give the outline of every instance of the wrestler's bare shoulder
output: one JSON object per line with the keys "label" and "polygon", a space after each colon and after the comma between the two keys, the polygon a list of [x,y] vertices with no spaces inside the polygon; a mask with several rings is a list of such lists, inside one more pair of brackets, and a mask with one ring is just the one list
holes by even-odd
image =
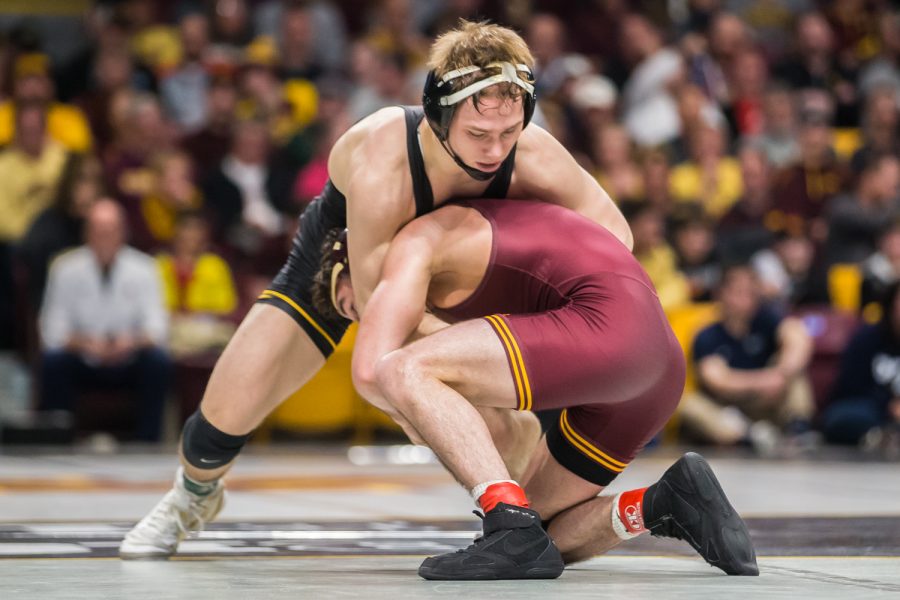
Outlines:
{"label": "wrestler's bare shoulder", "polygon": [[538,191],[542,191],[559,185],[560,181],[565,181],[564,174],[573,166],[573,160],[570,154],[554,136],[533,122],[524,129],[518,141],[515,168],[511,182],[509,193],[509,197],[531,197]]}
{"label": "wrestler's bare shoulder", "polygon": [[335,186],[346,195],[350,182],[362,177],[368,182],[394,180],[397,174],[405,170],[407,165],[406,128],[404,113],[402,107],[388,107],[377,111],[356,123],[338,139],[330,154],[328,167],[330,176]]}

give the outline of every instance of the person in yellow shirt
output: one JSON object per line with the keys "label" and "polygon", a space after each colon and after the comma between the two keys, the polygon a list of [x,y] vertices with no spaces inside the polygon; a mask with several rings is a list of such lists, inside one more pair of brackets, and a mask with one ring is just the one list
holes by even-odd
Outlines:
{"label": "person in yellow shirt", "polygon": [[671,195],[675,201],[700,202],[708,214],[718,221],[743,194],[743,184],[739,161],[725,153],[726,140],[723,125],[717,126],[704,125],[691,132],[690,143],[691,160],[679,164],[671,170],[669,182]]}
{"label": "person in yellow shirt", "polygon": [[235,330],[235,324],[227,319],[235,312],[238,305],[238,297],[230,268],[224,259],[209,250],[209,225],[200,213],[183,213],[178,219],[170,251],[157,255],[157,263],[162,281],[165,303],[171,314],[170,339],[170,351],[177,357],[222,349]]}
{"label": "person in yellow shirt", "polygon": [[46,130],[46,116],[41,105],[30,104],[20,107],[16,117],[16,135],[11,145],[0,152],[0,239],[0,243],[15,243],[23,237],[36,217],[52,203],[67,157],[67,152],[62,146],[47,137]]}
{"label": "person in yellow shirt", "polygon": [[192,180],[193,164],[189,155],[183,151],[162,151],[152,159],[151,163],[154,179],[152,191],[141,199],[141,212],[148,239],[143,240],[149,247],[172,240],[175,234],[177,221],[180,214],[201,209],[203,202],[203,196]]}
{"label": "person in yellow shirt", "polygon": [[14,138],[17,120],[16,113],[24,104],[42,104],[46,110],[46,127],[48,135],[66,149],[75,152],[86,152],[91,149],[93,141],[88,121],[82,111],[77,107],[55,101],[53,83],[49,76],[49,61],[47,55],[36,53],[26,53],[16,59],[13,69],[13,91],[11,99],[0,102],[0,145],[8,144]]}
{"label": "person in yellow shirt", "polygon": [[677,267],[676,254],[665,238],[665,223],[662,213],[649,202],[633,200],[621,203],[619,207],[631,227],[634,241],[633,253],[650,278],[655,287],[661,304],[664,310],[668,311],[688,303],[691,299],[691,289],[689,280]]}

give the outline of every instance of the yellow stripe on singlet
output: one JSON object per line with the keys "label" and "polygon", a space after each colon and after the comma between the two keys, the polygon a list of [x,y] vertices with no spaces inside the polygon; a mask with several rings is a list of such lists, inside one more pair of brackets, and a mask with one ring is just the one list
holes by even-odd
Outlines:
{"label": "yellow stripe on singlet", "polygon": [[623,471],[627,464],[617,460],[602,451],[578,434],[571,426],[568,421],[567,409],[563,409],[560,418],[560,427],[563,434],[569,442],[587,456],[608,469],[617,473]]}
{"label": "yellow stripe on singlet", "polygon": [[301,307],[289,297],[276,291],[266,289],[258,298],[264,299],[272,297],[278,298],[288,304],[292,308],[314,327],[316,331],[324,337],[333,348],[337,348],[337,344],[313,318]]}
{"label": "yellow stripe on singlet", "polygon": [[517,386],[519,393],[519,410],[525,410],[530,411],[532,408],[532,393],[529,380],[521,351],[514,336],[505,321],[498,315],[493,315],[485,318],[491,322],[506,345],[509,352],[510,359],[516,379]]}
{"label": "yellow stripe on singlet", "polygon": [[506,347],[517,390],[518,404],[517,409],[522,411],[524,406],[525,396],[518,364],[515,358],[513,347],[505,332],[498,323],[499,318],[495,315],[484,317],[491,325],[495,330],[503,343]]}

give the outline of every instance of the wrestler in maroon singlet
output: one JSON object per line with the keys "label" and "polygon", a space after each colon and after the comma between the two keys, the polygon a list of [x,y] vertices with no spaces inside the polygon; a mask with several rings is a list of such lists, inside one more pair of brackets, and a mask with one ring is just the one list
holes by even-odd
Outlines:
{"label": "wrestler in maroon singlet", "polygon": [[567,209],[546,203],[517,200],[470,200],[456,203],[476,210],[491,223],[493,234],[491,257],[484,278],[470,297],[454,307],[429,307],[436,315],[451,322],[485,316],[503,343],[517,390],[520,410],[564,409],[558,422],[547,434],[548,447],[558,462],[576,474],[599,485],[607,485],[661,429],[676,408],[683,389],[685,374],[684,356],[664,314],[650,279],[628,249],[606,229]]}

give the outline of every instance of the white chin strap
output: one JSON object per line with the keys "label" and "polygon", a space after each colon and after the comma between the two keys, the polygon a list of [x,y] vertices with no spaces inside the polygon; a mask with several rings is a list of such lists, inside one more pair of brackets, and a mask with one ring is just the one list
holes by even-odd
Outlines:
{"label": "white chin strap", "polygon": [[473,83],[457,92],[441,97],[439,103],[443,106],[452,106],[490,86],[500,83],[509,83],[520,86],[531,95],[534,91],[533,84],[520,76],[520,71],[531,75],[531,70],[524,64],[514,64],[507,62],[493,62],[483,68],[476,66],[465,67],[448,72],[440,80],[439,87],[461,76],[488,69],[500,69],[499,73]]}

